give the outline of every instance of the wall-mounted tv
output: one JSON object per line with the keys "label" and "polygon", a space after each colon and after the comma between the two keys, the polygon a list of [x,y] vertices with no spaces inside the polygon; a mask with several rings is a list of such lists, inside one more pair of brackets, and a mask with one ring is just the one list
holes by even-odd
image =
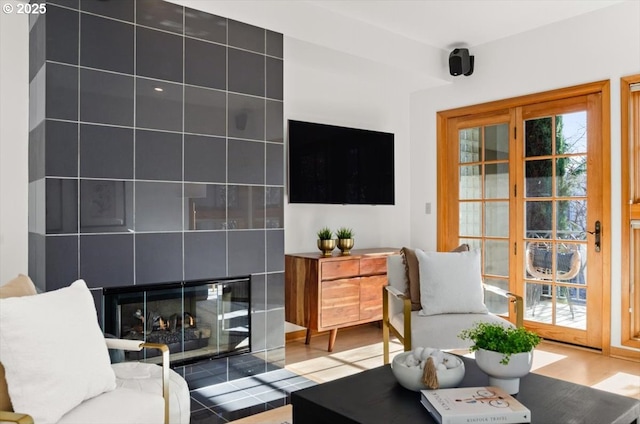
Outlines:
{"label": "wall-mounted tv", "polygon": [[289,192],[289,203],[393,205],[395,201],[394,194],[394,134],[375,131],[299,121],[288,120]]}

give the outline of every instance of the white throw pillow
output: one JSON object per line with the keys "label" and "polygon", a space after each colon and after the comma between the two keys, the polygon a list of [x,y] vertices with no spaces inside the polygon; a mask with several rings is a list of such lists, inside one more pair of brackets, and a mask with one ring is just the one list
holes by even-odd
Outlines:
{"label": "white throw pillow", "polygon": [[85,400],[115,388],[115,374],[111,367],[107,348],[97,318],[93,297],[82,279],[65,288],[31,296],[0,299],[0,361],[5,367],[10,397],[15,411],[30,414],[38,424],[55,423],[66,413]]}
{"label": "white throw pillow", "polygon": [[419,263],[420,283],[420,299],[422,308],[418,314],[425,316],[448,313],[489,313],[484,303],[484,295],[482,286],[481,263],[481,256],[479,250],[455,253],[451,252],[425,252],[416,248],[416,254]]}

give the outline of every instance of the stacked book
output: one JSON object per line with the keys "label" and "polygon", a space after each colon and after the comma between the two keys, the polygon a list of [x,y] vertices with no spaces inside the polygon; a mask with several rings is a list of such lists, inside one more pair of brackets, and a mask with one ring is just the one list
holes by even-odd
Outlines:
{"label": "stacked book", "polygon": [[531,422],[531,411],[513,397],[497,387],[477,387],[425,390],[421,390],[421,403],[439,424],[463,424],[486,423],[514,424]]}

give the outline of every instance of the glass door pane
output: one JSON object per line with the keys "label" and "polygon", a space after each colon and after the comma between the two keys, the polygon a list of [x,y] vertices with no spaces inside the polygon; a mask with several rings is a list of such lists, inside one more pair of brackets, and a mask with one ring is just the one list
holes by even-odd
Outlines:
{"label": "glass door pane", "polygon": [[[510,186],[509,163],[510,148],[509,143],[509,123],[493,124],[458,129],[459,157],[458,169],[459,183],[458,202],[459,218],[458,235],[460,242],[469,244],[471,249],[480,249],[483,257],[483,277],[485,283],[505,289],[509,288],[509,227],[510,217],[509,204]],[[488,293],[485,302],[492,313],[508,314],[508,303],[504,298]]]}
{"label": "glass door pane", "polygon": [[526,249],[524,274],[525,282],[525,320],[582,330],[587,328],[587,274],[586,251],[587,219],[587,157],[586,153],[587,139],[587,115],[585,111],[581,111],[524,120],[524,150],[525,154],[524,171],[524,236]]}

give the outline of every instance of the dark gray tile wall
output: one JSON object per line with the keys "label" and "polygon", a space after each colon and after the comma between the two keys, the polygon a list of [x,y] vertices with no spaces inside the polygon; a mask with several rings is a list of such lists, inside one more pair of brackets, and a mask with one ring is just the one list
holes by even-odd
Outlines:
{"label": "dark gray tile wall", "polygon": [[284,251],[283,46],[282,35],[255,26],[157,0],[114,1],[78,0],[49,0],[46,14],[33,19],[30,37],[30,170],[29,268],[36,285],[44,290],[55,290],[83,277],[91,289],[101,311],[101,288],[252,274],[252,352],[269,351],[257,365],[254,356],[223,361],[234,369],[225,374],[239,377],[283,366],[284,326]]}

